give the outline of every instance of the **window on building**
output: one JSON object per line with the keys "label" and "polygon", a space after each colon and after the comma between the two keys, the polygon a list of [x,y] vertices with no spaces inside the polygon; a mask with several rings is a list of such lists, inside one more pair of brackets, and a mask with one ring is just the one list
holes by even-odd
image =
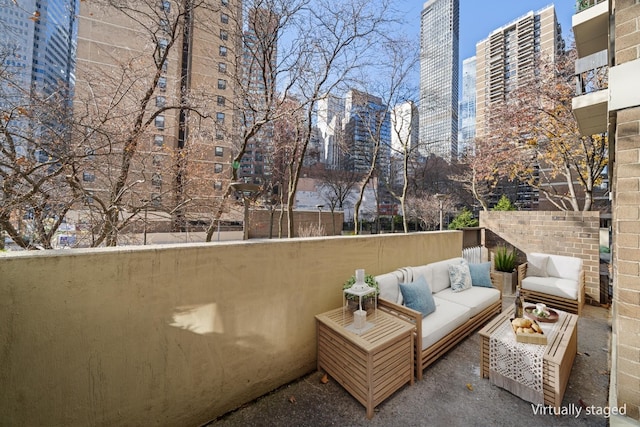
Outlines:
{"label": "window on building", "polygon": [[222,107],[225,106],[226,100],[227,99],[223,96],[217,96],[217,105]]}
{"label": "window on building", "polygon": [[162,65],[161,70],[164,73],[166,73],[168,69],[168,62],[169,61],[165,60]]}
{"label": "window on building", "polygon": [[223,13],[221,15],[221,23],[226,24],[228,24],[229,20],[229,16],[227,14]]}
{"label": "window on building", "polygon": [[155,103],[156,107],[164,107],[166,104],[166,100],[165,96],[156,96],[156,101]]}
{"label": "window on building", "polygon": [[214,184],[214,189],[217,190],[222,190],[222,182],[220,181],[215,181]]}
{"label": "window on building", "polygon": [[154,206],[159,207],[162,201],[162,198],[160,194],[158,193],[152,193],[151,198],[152,202]]}
{"label": "window on building", "polygon": [[219,129],[217,129],[216,132],[216,139],[219,140],[223,140],[224,138],[224,134],[223,130]]}
{"label": "window on building", "polygon": [[218,79],[218,89],[222,90],[226,89],[226,84],[227,84],[226,80],[222,79]]}
{"label": "window on building", "polygon": [[221,4],[224,6],[228,6],[229,2],[228,0],[221,0]]}
{"label": "window on building", "polygon": [[152,185],[156,188],[161,188],[162,186],[162,178],[161,174],[155,173],[152,176]]}
{"label": "window on building", "polygon": [[227,47],[225,46],[219,46],[219,55],[225,57],[227,56]]}
{"label": "window on building", "polygon": [[223,165],[220,163],[215,163],[214,166],[214,173],[222,173],[223,169]]}
{"label": "window on building", "polygon": [[227,64],[223,62],[219,62],[221,63],[218,63],[218,71],[223,74],[226,73],[227,69]]}
{"label": "window on building", "polygon": [[83,172],[83,181],[88,182],[94,182],[95,180],[95,176],[93,173],[87,172]]}
{"label": "window on building", "polygon": [[226,30],[222,29],[220,31],[220,39],[225,41],[228,40],[228,32]]}
{"label": "window on building", "polygon": [[164,116],[160,115],[155,117],[155,124],[156,128],[160,130],[164,130],[165,126],[165,120]]}
{"label": "window on building", "polygon": [[166,12],[170,12],[170,6],[171,8],[170,1],[166,0],[164,0],[160,2],[161,11],[162,10]]}
{"label": "window on building", "polygon": [[222,157],[224,155],[224,151],[223,147],[217,146],[215,148],[215,156],[220,157]]}
{"label": "window on building", "polygon": [[154,135],[154,145],[159,146],[161,146],[160,147],[164,145],[164,136],[162,135]]}
{"label": "window on building", "polygon": [[153,166],[161,166],[162,162],[162,156],[158,155],[154,155],[152,159],[152,162]]}
{"label": "window on building", "polygon": [[158,80],[158,87],[162,92],[166,91],[167,81],[166,77],[160,77]]}
{"label": "window on building", "polygon": [[218,124],[224,124],[225,117],[225,113],[219,112],[217,113],[216,114],[216,120]]}

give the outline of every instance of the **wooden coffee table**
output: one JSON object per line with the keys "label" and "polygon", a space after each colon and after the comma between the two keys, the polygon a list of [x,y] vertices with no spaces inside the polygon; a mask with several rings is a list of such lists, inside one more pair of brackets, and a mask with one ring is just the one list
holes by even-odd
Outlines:
{"label": "wooden coffee table", "polygon": [[[546,346],[546,350],[543,356],[543,377],[542,381],[544,398],[544,404],[560,408],[577,350],[577,325],[578,315],[562,312],[558,321],[558,332]],[[480,355],[481,373],[483,378],[489,378],[490,350],[490,335],[504,322],[508,322],[513,315],[513,307],[503,312],[482,328],[479,332],[481,339],[481,350]]]}
{"label": "wooden coffee table", "polygon": [[344,327],[352,323],[354,317],[350,311],[343,312],[343,307],[316,316],[317,332],[317,364],[318,370],[322,369],[339,383],[366,408],[367,417],[372,418],[375,407],[405,384],[414,382],[413,369],[414,360],[413,339],[413,325],[398,318],[378,310],[376,315],[370,314],[366,320],[376,324],[371,329],[361,335],[351,332]]}

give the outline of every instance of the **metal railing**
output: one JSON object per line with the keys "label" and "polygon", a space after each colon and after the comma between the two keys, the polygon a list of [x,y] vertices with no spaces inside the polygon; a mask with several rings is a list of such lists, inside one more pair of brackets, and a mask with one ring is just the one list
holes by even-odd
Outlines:
{"label": "metal railing", "polygon": [[576,13],[578,13],[585,10],[590,8],[598,4],[609,0],[577,0],[576,3]]}
{"label": "metal railing", "polygon": [[576,96],[587,94],[608,88],[608,50],[602,50],[586,57],[577,60],[575,65],[576,81]]}

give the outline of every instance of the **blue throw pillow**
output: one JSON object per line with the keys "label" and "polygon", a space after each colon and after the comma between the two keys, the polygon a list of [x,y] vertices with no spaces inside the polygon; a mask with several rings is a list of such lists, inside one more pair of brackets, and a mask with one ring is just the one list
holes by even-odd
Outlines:
{"label": "blue throw pillow", "polygon": [[423,276],[419,276],[417,279],[410,283],[405,284],[400,282],[399,286],[404,300],[404,305],[414,310],[419,311],[422,315],[424,317],[434,312],[436,308],[434,300],[429,286]]}
{"label": "blue throw pillow", "polygon": [[483,263],[475,264],[469,263],[469,267],[472,283],[473,286],[484,287],[493,287],[490,275],[491,262],[485,262]]}

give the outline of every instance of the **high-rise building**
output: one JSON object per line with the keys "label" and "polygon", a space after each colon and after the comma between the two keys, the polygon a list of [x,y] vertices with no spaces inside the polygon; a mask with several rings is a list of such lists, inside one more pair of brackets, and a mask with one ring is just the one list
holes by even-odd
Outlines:
{"label": "high-rise building", "polygon": [[467,149],[473,149],[473,140],[475,136],[476,108],[476,56],[463,60],[462,67],[462,87],[459,114],[459,128],[458,151],[461,156]]}
{"label": "high-rise building", "polygon": [[401,155],[405,146],[409,150],[413,150],[418,147],[419,137],[419,116],[417,106],[412,101],[407,101],[396,106],[392,109],[390,118],[391,128],[391,142],[392,156],[397,154]]}
{"label": "high-rise building", "polygon": [[0,0],[0,50],[3,55],[4,66],[15,75],[15,79],[24,83],[23,87],[30,88],[31,92],[47,95],[63,90],[62,95],[68,98],[72,92],[75,79],[75,59],[76,51],[78,2],[74,0],[49,0],[37,1],[33,0],[17,2],[9,0]]}
{"label": "high-rise building", "polygon": [[490,132],[488,122],[490,118],[492,105],[503,102],[513,90],[531,80],[539,68],[540,58],[553,61],[558,53],[564,50],[564,42],[556,15],[554,6],[550,5],[536,12],[532,11],[491,32],[487,38],[476,44],[476,136],[482,136]]}
{"label": "high-rise building", "polygon": [[[55,94],[56,104],[56,111],[43,112],[39,120],[31,120],[26,116],[11,121],[8,127],[18,129],[28,129],[34,139],[29,143],[16,137],[20,132],[15,133],[13,141],[17,152],[25,156],[33,152],[40,161],[39,152],[47,158],[54,152],[46,146],[57,144],[55,135],[49,135],[50,131],[60,136],[61,122],[68,113],[75,82],[75,76],[78,2],[74,0],[13,1],[9,0],[0,0],[0,59],[3,69],[3,75],[8,77],[2,83],[0,103],[10,109],[20,106],[34,108],[38,105],[44,105],[44,100]],[[56,117],[46,124],[41,122],[43,116]]]}
{"label": "high-rise building", "polygon": [[447,160],[457,157],[458,115],[459,1],[460,0],[429,0],[424,5],[421,16],[420,85],[419,113],[420,117],[419,133],[421,154],[426,157],[430,154],[435,154]]}
{"label": "high-rise building", "polygon": [[343,151],[341,145],[343,142],[343,119],[345,110],[344,99],[329,95],[318,101],[317,114],[317,122],[316,124],[318,132],[320,159],[327,169],[336,169],[340,167]]}
{"label": "high-rise building", "polygon": [[[152,201],[150,207],[170,212],[176,228],[183,228],[187,221],[199,222],[214,210],[216,201],[228,187],[232,165],[232,154],[236,148],[238,128],[236,93],[237,77],[236,66],[242,54],[242,13],[240,0],[216,1],[216,7],[195,6],[182,11],[183,4],[168,1],[134,3],[136,7],[123,10],[117,6],[104,7],[91,2],[82,2],[80,6],[75,107],[78,112],[103,115],[110,120],[110,126],[121,124],[123,134],[108,141],[117,145],[105,145],[106,139],[96,132],[96,156],[121,152],[128,135],[140,136],[135,146],[135,154],[125,160],[130,162],[129,174],[120,177],[127,180],[123,188],[131,193],[126,196],[133,207]],[[82,176],[84,189],[107,198],[120,169],[118,162],[107,165],[106,161],[89,163]],[[132,123],[127,117],[138,113],[141,98],[151,92],[141,124]],[[194,111],[194,107],[203,109],[206,104],[208,118]],[[111,107],[113,114],[105,114]]]}
{"label": "high-rise building", "polygon": [[[243,127],[249,129],[268,116],[270,107],[268,100],[275,98],[275,78],[277,51],[277,30],[279,18],[272,10],[265,8],[257,8],[249,11],[248,16],[247,28],[243,36],[243,45],[242,66],[243,82],[242,97],[244,98]],[[270,160],[273,156],[273,139],[274,125],[272,121],[268,121],[257,130],[247,143],[247,149],[241,160],[239,175],[243,180],[262,185],[271,176],[271,167]]]}
{"label": "high-rise building", "polygon": [[[492,134],[490,124],[493,108],[497,111],[509,97],[512,92],[532,81],[538,73],[543,72],[542,63],[556,60],[557,55],[564,51],[564,42],[556,15],[554,6],[550,5],[536,12],[531,11],[491,32],[488,37],[476,44],[476,138]],[[507,194],[521,209],[538,210],[542,202],[539,190],[522,182],[514,182],[503,180],[496,189],[495,200],[489,202],[495,203],[500,194]],[[544,164],[538,167],[545,168]]]}
{"label": "high-rise building", "polygon": [[376,165],[379,179],[383,180],[388,177],[391,139],[390,116],[387,106],[383,104],[381,98],[353,89],[347,93],[345,101],[345,116],[344,120],[346,156],[345,165],[347,169],[357,172],[368,172],[373,158],[374,147],[377,142],[379,147]]}

